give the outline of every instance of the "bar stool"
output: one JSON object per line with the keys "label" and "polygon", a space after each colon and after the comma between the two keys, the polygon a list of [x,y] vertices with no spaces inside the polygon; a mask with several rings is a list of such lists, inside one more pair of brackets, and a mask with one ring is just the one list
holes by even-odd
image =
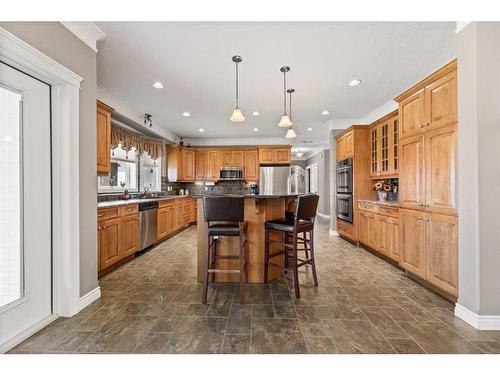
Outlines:
{"label": "bar stool", "polygon": [[[212,282],[215,281],[215,273],[237,273],[240,277],[240,303],[244,305],[244,283],[248,281],[248,239],[247,232],[248,224],[244,219],[244,197],[203,197],[204,219],[208,226],[207,245],[205,253],[205,271],[204,288],[202,300],[203,305],[207,303],[208,283],[209,275],[212,274]],[[217,255],[217,238],[220,236],[228,236],[239,237],[239,255],[231,255],[221,256]],[[239,269],[230,269],[224,270],[216,268],[216,261],[223,259],[239,259]]]}
{"label": "bar stool", "polygon": [[[300,298],[299,282],[298,275],[298,268],[310,264],[312,268],[313,280],[314,286],[318,286],[317,274],[315,265],[314,248],[314,225],[319,197],[317,194],[298,195],[293,221],[289,218],[284,220],[272,220],[265,222],[265,231],[264,282],[268,283],[268,272],[269,266],[280,268],[286,271],[291,271],[293,275],[295,294],[296,298]],[[271,230],[283,233],[283,241],[270,240],[269,235]],[[269,243],[279,244],[284,249],[273,254],[269,254]],[[283,266],[277,264],[270,261],[274,257],[285,254],[285,265]],[[298,251],[305,251],[305,259],[298,259]],[[304,244],[303,248],[298,248],[298,244]],[[309,239],[305,236],[309,232]],[[298,236],[303,233],[303,237]],[[288,265],[291,260],[291,266]]]}

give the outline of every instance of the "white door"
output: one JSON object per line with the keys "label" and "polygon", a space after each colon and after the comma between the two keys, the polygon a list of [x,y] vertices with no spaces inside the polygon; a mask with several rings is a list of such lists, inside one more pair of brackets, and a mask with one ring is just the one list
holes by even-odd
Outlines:
{"label": "white door", "polygon": [[307,176],[307,180],[306,189],[308,193],[318,193],[318,181],[317,168],[317,164],[315,163],[307,167],[306,167],[308,178]]}
{"label": "white door", "polygon": [[0,175],[0,348],[15,337],[41,323],[52,313],[51,266],[51,165],[50,86],[0,62],[0,158],[1,162]]}

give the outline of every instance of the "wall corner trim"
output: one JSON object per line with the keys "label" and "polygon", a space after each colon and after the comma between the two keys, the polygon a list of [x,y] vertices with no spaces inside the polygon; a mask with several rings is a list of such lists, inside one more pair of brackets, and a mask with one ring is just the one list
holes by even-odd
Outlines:
{"label": "wall corner trim", "polygon": [[457,303],[455,307],[455,316],[461,319],[473,327],[480,330],[500,330],[500,315],[480,315],[475,313],[471,311],[465,307]]}
{"label": "wall corner trim", "polygon": [[101,291],[99,286],[97,287],[86,294],[84,296],[80,297],[79,307],[80,311],[101,297]]}
{"label": "wall corner trim", "polygon": [[97,45],[97,41],[105,38],[105,33],[93,22],[61,22],[61,24],[69,30],[95,52],[98,53]]}
{"label": "wall corner trim", "polygon": [[329,236],[334,237],[338,237],[339,235],[338,231],[336,230],[334,230],[330,229],[329,232]]}

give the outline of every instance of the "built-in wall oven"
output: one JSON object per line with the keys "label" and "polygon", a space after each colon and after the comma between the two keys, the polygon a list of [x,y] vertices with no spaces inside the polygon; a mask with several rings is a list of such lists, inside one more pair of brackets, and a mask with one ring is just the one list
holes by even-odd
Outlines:
{"label": "built-in wall oven", "polygon": [[344,220],[351,223],[353,222],[353,162],[352,158],[337,161],[336,168],[336,194],[337,218]]}

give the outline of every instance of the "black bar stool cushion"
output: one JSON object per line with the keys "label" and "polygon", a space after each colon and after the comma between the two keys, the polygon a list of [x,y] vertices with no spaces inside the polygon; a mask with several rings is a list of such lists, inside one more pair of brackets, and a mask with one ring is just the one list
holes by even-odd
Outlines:
{"label": "black bar stool cushion", "polygon": [[[293,232],[294,228],[294,221],[288,220],[273,220],[265,222],[265,228],[267,229],[286,232]],[[309,221],[301,220],[298,224],[298,232],[301,232],[311,230],[313,227],[313,223]]]}
{"label": "black bar stool cushion", "polygon": [[210,224],[208,227],[208,234],[211,236],[239,236],[240,234],[240,227],[238,223],[230,223],[228,224]]}

